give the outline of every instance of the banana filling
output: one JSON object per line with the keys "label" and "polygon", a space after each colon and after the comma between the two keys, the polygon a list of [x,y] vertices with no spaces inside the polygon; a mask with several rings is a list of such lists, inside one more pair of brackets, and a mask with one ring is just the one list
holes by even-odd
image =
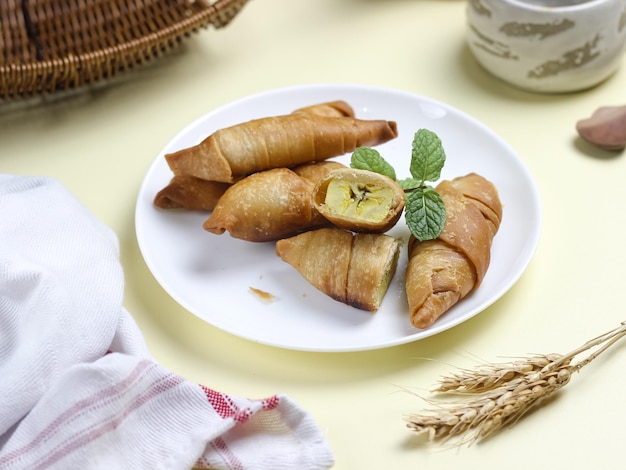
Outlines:
{"label": "banana filling", "polygon": [[346,217],[372,222],[379,222],[385,219],[388,215],[391,209],[394,193],[391,188],[368,184],[336,179],[334,179],[329,182],[325,198],[326,209],[331,213]]}

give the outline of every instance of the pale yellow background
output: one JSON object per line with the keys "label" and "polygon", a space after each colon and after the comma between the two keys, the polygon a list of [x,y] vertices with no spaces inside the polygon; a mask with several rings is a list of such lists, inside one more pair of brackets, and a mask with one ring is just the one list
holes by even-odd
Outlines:
{"label": "pale yellow background", "polygon": [[[574,124],[600,106],[626,104],[626,67],[596,89],[575,94],[543,96],[515,90],[488,75],[474,61],[464,43],[465,0],[252,0],[227,29],[202,31],[165,60],[113,83],[63,100],[0,105],[0,172],[59,178],[94,214],[118,233],[126,279],[126,306],[139,324],[157,361],[187,378],[222,391],[249,397],[263,397],[279,392],[288,394],[314,415],[336,454],[336,469],[439,469],[622,468],[626,407],[626,352],[618,347],[579,373],[553,402],[481,446],[448,450],[418,446],[402,420],[404,414],[421,410],[425,403],[404,388],[425,395],[438,376],[460,366],[529,353],[565,352],[626,319],[624,308],[626,249],[626,156],[595,150],[578,139]],[[544,213],[543,233],[536,256],[518,283],[496,304],[464,324],[423,341],[378,351],[335,354],[296,352],[255,344],[226,334],[181,309],[156,283],[141,257],[135,237],[134,212],[137,193],[144,174],[163,146],[190,121],[219,106],[249,94],[283,86],[323,82],[372,84],[405,90],[446,102],[483,122],[508,142],[526,162],[540,189]]]}

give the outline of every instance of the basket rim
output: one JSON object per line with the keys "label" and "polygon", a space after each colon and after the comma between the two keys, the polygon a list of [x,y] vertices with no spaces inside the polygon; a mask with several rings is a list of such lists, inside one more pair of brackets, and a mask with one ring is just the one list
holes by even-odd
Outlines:
{"label": "basket rim", "polygon": [[146,34],[103,47],[96,48],[82,52],[70,52],[60,57],[43,59],[35,58],[28,60],[0,64],[0,99],[14,98],[52,92],[80,86],[98,81],[126,71],[158,58],[176,47],[193,34],[211,26],[217,29],[227,26],[250,0],[217,0],[211,4],[205,0],[191,0],[189,4],[194,10],[190,15]]}

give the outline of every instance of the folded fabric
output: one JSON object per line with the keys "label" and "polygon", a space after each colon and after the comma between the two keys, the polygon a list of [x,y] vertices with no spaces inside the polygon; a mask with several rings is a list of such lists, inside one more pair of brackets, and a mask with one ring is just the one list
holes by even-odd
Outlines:
{"label": "folded fabric", "polygon": [[123,307],[124,282],[117,237],[78,202],[66,188],[52,178],[0,175],[0,394],[0,469],[134,468],[289,469],[327,469],[334,464],[334,454],[311,415],[283,393],[259,401],[230,395],[188,381],[154,361],[132,316]]}

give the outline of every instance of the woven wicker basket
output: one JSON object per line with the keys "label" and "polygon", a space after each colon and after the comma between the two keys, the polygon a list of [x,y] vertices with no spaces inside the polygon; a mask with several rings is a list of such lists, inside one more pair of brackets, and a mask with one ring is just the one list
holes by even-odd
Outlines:
{"label": "woven wicker basket", "polygon": [[249,0],[220,0],[210,3],[204,0],[0,0],[0,100],[21,98],[77,88],[106,79],[160,57],[181,43],[183,39],[202,28],[220,28],[228,24]]}

